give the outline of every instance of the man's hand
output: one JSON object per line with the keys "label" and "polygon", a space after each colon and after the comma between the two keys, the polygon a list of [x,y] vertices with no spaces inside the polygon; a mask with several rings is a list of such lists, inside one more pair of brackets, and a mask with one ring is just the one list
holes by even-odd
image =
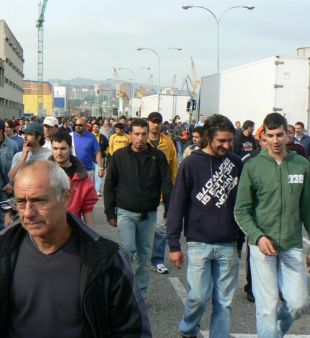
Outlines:
{"label": "man's hand", "polygon": [[182,267],[184,263],[184,256],[182,251],[178,251],[174,252],[170,252],[169,255],[170,261],[178,268],[182,268]]}
{"label": "man's hand", "polygon": [[277,253],[275,249],[272,244],[272,242],[265,236],[263,236],[259,239],[258,244],[259,248],[262,253],[269,256],[276,256],[277,254]]}
{"label": "man's hand", "polygon": [[13,194],[13,186],[11,182],[8,183],[8,184],[4,186],[2,190],[8,194]]}
{"label": "man's hand", "polygon": [[306,255],[306,262],[308,269],[309,267],[309,273],[310,271],[310,255]]}
{"label": "man's hand", "polygon": [[25,140],[22,151],[21,158],[23,161],[27,161],[26,160],[31,149],[31,147],[29,145],[29,141],[27,141]]}
{"label": "man's hand", "polygon": [[99,168],[98,171],[98,175],[99,177],[103,177],[104,175],[104,168]]}
{"label": "man's hand", "polygon": [[116,227],[117,227],[117,219],[115,218],[110,218],[108,221],[111,226]]}

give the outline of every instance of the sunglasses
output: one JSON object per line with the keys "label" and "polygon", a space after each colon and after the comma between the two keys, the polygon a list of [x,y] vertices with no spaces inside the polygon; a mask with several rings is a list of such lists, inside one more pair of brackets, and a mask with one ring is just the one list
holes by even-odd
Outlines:
{"label": "sunglasses", "polygon": [[85,125],[83,124],[75,124],[75,126],[79,127],[83,127]]}

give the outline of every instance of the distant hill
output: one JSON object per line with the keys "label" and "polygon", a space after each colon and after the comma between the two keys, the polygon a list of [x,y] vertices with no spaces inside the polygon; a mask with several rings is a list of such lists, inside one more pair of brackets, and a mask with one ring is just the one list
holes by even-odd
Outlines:
{"label": "distant hill", "polygon": [[95,85],[98,81],[91,79],[77,77],[77,78],[72,79],[68,80],[58,79],[49,79],[48,82],[49,82],[53,85],[57,83],[65,84],[69,84],[74,86],[89,85]]}

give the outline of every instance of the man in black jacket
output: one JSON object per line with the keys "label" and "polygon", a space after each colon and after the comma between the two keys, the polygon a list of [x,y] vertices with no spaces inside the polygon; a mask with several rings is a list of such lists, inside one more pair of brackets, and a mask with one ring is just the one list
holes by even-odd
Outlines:
{"label": "man in black jacket", "polygon": [[180,238],[184,225],[184,232],[187,242],[188,269],[187,274],[187,279],[189,286],[189,292],[185,307],[185,312],[179,327],[181,334],[185,337],[197,337],[200,327],[200,321],[204,314],[208,302],[212,297],[212,304],[213,308],[210,329],[210,338],[229,338],[231,304],[234,293],[237,287],[238,275],[238,260],[237,249],[241,252],[243,236],[234,219],[233,211],[236,195],[238,182],[242,167],[241,159],[230,152],[235,130],[233,124],[223,115],[213,115],[207,119],[205,125],[206,147],[195,151],[185,159],[179,169],[170,204],[167,221],[167,234],[171,260],[178,268],[182,267],[184,259],[180,244]]}
{"label": "man in black jacket", "polygon": [[131,124],[131,142],[127,147],[120,149],[113,154],[108,169],[104,187],[104,195],[105,213],[110,224],[118,227],[118,233],[121,246],[126,258],[130,262],[135,252],[137,252],[137,268],[135,272],[136,280],[143,296],[147,294],[149,272],[156,220],[156,211],[160,201],[160,196],[162,191],[166,215],[172,186],[169,175],[168,164],[164,153],[148,144],[147,142],[148,134],[148,125],[146,121],[142,119],[134,119]]}
{"label": "man in black jacket", "polygon": [[255,126],[254,122],[250,120],[246,120],[243,124],[241,132],[236,135],[234,139],[233,146],[233,152],[242,158],[246,155],[252,152],[258,148],[256,141],[253,135],[254,127]]}
{"label": "man in black jacket", "polygon": [[21,338],[35,337],[54,338],[75,338],[90,337],[94,338],[121,337],[151,337],[150,329],[143,300],[138,290],[134,288],[133,275],[122,255],[117,244],[100,236],[80,220],[65,211],[70,199],[70,185],[68,177],[61,168],[51,161],[37,161],[24,166],[16,176],[14,190],[21,224],[17,224],[7,229],[0,237],[0,337]]}

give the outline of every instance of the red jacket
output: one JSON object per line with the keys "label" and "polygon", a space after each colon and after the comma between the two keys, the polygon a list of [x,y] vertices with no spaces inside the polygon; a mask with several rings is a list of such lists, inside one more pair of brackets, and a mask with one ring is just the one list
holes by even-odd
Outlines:
{"label": "red jacket", "polygon": [[98,200],[97,194],[94,186],[93,179],[89,177],[79,178],[77,171],[73,177],[70,181],[71,191],[71,200],[67,210],[68,211],[81,218],[82,214],[86,212],[92,211],[94,207]]}

